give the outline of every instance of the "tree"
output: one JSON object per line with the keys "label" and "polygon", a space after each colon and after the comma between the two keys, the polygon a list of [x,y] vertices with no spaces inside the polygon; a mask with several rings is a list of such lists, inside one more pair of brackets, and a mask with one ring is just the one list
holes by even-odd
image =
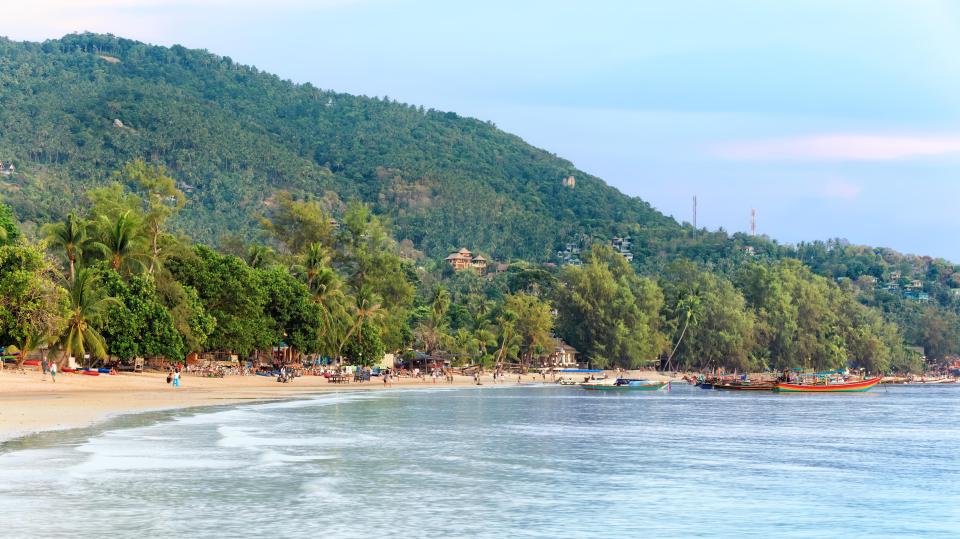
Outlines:
{"label": "tree", "polygon": [[205,343],[205,349],[229,351],[245,354],[258,350],[268,349],[275,342],[271,331],[272,321],[263,313],[267,298],[256,273],[237,257],[218,253],[205,245],[196,245],[192,250],[174,254],[167,260],[166,268],[175,279],[196,291],[203,305],[205,312],[214,317],[216,325]]}
{"label": "tree", "polygon": [[269,265],[274,256],[273,250],[268,247],[261,245],[250,245],[246,252],[244,259],[248,266],[255,269],[264,269]]}
{"label": "tree", "polygon": [[381,337],[388,350],[398,350],[409,342],[408,320],[413,301],[414,289],[412,283],[416,278],[408,263],[402,260],[397,253],[397,244],[390,237],[384,224],[372,214],[368,206],[358,203],[351,203],[346,210],[336,244],[335,262],[347,277],[347,281],[353,290],[359,291],[363,290],[375,297],[381,308],[380,321]]}
{"label": "tree", "polygon": [[81,363],[85,363],[88,355],[93,359],[103,359],[107,357],[107,347],[104,339],[98,330],[104,323],[109,307],[120,305],[117,300],[104,294],[94,270],[86,268],[81,268],[74,279],[68,283],[69,307],[65,333],[62,338],[64,360],[70,355],[76,357]]}
{"label": "tree", "polygon": [[42,254],[36,247],[19,245],[0,246],[0,342],[16,344],[21,351],[20,362],[34,349],[48,344],[62,333],[67,313],[67,292],[56,283],[53,269],[44,259]]}
{"label": "tree", "polygon": [[298,200],[288,191],[278,191],[273,198],[274,207],[268,219],[263,220],[262,224],[273,233],[277,240],[287,248],[290,253],[303,253],[310,244],[333,245],[333,227],[329,213],[318,200]]}
{"label": "tree", "polygon": [[558,292],[559,332],[562,337],[584,353],[595,366],[613,365],[631,368],[647,365],[668,347],[667,340],[659,330],[659,314],[664,301],[662,291],[651,279],[638,276],[626,260],[607,246],[595,244],[585,256],[585,263],[582,267],[566,266],[561,275],[562,289]]}
{"label": "tree", "polygon": [[100,240],[96,245],[106,255],[108,264],[116,271],[128,274],[146,267],[145,260],[150,257],[144,251],[144,237],[139,218],[132,211],[127,210],[113,218],[106,215],[100,215]]}
{"label": "tree", "polygon": [[450,343],[450,337],[448,330],[447,314],[450,307],[450,296],[446,289],[437,286],[424,315],[414,330],[414,337],[418,345],[428,354],[432,355]]}
{"label": "tree", "polygon": [[756,263],[745,266],[738,277],[738,283],[750,308],[755,311],[757,322],[757,351],[764,354],[769,367],[777,370],[799,367],[823,370],[857,365],[884,368],[896,353],[893,348],[900,347],[893,343],[896,333],[885,327],[880,318],[858,302],[834,283],[816,275],[796,260],[786,260],[768,265]]}
{"label": "tree", "polygon": [[313,301],[307,286],[279,265],[271,268],[258,271],[260,285],[266,296],[266,302],[264,306],[264,313],[271,321],[272,338],[274,343],[285,342],[300,352],[313,353],[321,351],[322,345],[320,332],[323,326],[322,314],[320,305]]}
{"label": "tree", "polygon": [[176,186],[176,181],[168,175],[166,169],[161,165],[148,165],[142,158],[125,165],[115,177],[136,185],[146,193],[146,205],[143,225],[150,242],[150,255],[149,272],[154,273],[159,265],[161,257],[161,248],[159,240],[164,231],[164,226],[169,217],[184,207],[186,201],[185,196]]}
{"label": "tree", "polygon": [[354,299],[354,304],[352,308],[352,317],[353,321],[350,327],[344,336],[339,346],[338,355],[339,356],[345,345],[353,336],[358,342],[358,347],[363,347],[364,328],[371,332],[374,330],[365,326],[374,326],[377,322],[381,321],[384,315],[384,310],[381,305],[378,298],[370,288],[363,288],[355,292]]}
{"label": "tree", "polygon": [[62,222],[49,224],[46,228],[46,235],[49,249],[61,252],[67,260],[69,269],[69,277],[72,281],[75,276],[75,265],[92,241],[87,234],[87,224],[81,220],[73,213],[69,213],[66,219]]}
{"label": "tree", "polygon": [[196,290],[192,287],[176,281],[169,272],[159,272],[156,278],[157,294],[164,306],[169,310],[174,326],[183,339],[185,353],[203,350],[209,336],[216,327],[216,318],[207,312]]}
{"label": "tree", "polygon": [[136,357],[161,357],[178,361],[183,359],[186,354],[183,337],[176,328],[172,315],[162,303],[158,295],[153,277],[148,274],[131,276],[127,281],[113,269],[101,271],[98,278],[104,292],[117,300],[117,304],[109,307],[100,332],[106,341],[108,354],[126,361]]}
{"label": "tree", "polygon": [[17,221],[10,207],[0,202],[0,246],[15,243],[20,237],[20,233],[17,225]]}
{"label": "tree", "polygon": [[514,327],[519,343],[521,364],[530,364],[535,358],[540,356],[550,349],[552,342],[552,332],[554,321],[551,306],[546,302],[533,295],[521,292],[507,296],[505,304],[506,309],[515,314]]}
{"label": "tree", "polygon": [[674,328],[674,334],[679,333],[671,355],[671,365],[699,370],[717,367],[745,370],[755,367],[752,354],[754,349],[755,325],[753,314],[747,307],[744,298],[727,279],[698,269],[692,263],[677,260],[666,269],[661,280],[665,298],[664,316]]}

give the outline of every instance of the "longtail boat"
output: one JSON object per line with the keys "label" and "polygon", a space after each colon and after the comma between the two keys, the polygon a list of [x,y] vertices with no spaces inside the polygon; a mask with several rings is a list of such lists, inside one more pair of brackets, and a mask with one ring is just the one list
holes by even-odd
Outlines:
{"label": "longtail boat", "polygon": [[775,387],[775,382],[758,382],[752,383],[748,382],[744,383],[738,382],[732,383],[714,383],[712,388],[719,390],[753,391],[772,391]]}
{"label": "longtail boat", "polygon": [[655,391],[662,389],[665,387],[669,389],[670,382],[655,382],[647,380],[619,379],[615,383],[597,384],[587,383],[580,386],[587,390],[632,390]]}
{"label": "longtail boat", "polygon": [[876,377],[870,379],[854,382],[818,384],[799,384],[780,382],[776,383],[774,390],[778,392],[793,393],[811,393],[834,392],[864,392],[869,390],[880,382],[881,377]]}

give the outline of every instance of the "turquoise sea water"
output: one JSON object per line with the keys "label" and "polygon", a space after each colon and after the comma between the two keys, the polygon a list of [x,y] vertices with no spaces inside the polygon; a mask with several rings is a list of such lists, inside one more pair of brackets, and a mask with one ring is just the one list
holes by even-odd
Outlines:
{"label": "turquoise sea water", "polygon": [[307,400],[128,418],[115,421],[105,428],[44,435],[4,445],[0,454],[0,537],[822,537],[960,537],[960,387],[890,387],[855,395],[787,395],[725,393],[675,385],[671,393],[595,393],[567,387],[498,388],[334,394]]}

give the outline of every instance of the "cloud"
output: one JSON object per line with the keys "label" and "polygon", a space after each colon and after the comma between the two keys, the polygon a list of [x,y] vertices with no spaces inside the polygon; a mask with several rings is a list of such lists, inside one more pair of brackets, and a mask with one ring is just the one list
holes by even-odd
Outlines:
{"label": "cloud", "polygon": [[842,161],[888,161],[924,157],[960,154],[960,135],[898,135],[876,134],[822,134],[809,136],[747,141],[728,144],[714,148],[714,153],[723,158],[733,160],[783,160]]}

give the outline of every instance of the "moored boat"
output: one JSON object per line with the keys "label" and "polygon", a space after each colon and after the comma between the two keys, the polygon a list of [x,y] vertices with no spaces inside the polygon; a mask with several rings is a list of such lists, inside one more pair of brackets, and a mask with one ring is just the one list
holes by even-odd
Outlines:
{"label": "moored boat", "polygon": [[774,382],[757,382],[753,383],[749,382],[734,382],[732,383],[714,383],[712,388],[719,390],[751,391],[772,391],[776,385]]}
{"label": "moored boat", "polygon": [[855,382],[800,384],[781,382],[776,383],[774,390],[778,392],[793,393],[811,393],[834,392],[865,392],[877,385],[882,378],[876,377]]}
{"label": "moored boat", "polygon": [[581,384],[581,387],[587,390],[632,390],[655,391],[665,388],[669,389],[670,382],[657,382],[648,380],[626,379],[618,379],[613,383],[589,383]]}

